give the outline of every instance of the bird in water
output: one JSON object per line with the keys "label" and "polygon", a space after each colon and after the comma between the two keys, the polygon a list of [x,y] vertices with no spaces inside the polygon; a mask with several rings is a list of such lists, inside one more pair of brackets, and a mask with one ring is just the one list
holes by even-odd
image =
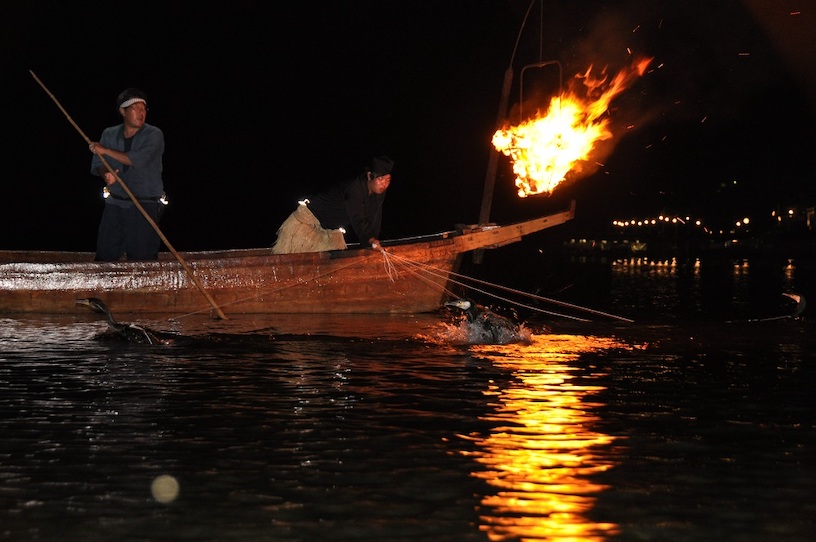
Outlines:
{"label": "bird in water", "polygon": [[800,319],[801,315],[804,311],[806,307],[806,301],[804,296],[798,294],[784,293],[782,295],[786,296],[790,298],[797,303],[797,305],[793,313],[788,317],[795,319]]}
{"label": "bird in water", "polygon": [[113,336],[130,342],[142,344],[167,344],[169,339],[166,335],[136,324],[123,322],[118,322],[112,315],[106,304],[99,298],[92,297],[88,298],[77,299],[75,304],[87,306],[94,312],[104,314],[107,320],[109,329]]}
{"label": "bird in water", "polygon": [[[804,296],[799,294],[791,293],[782,293],[783,296],[787,297],[796,302],[796,306],[791,314],[757,319],[750,319],[749,322],[766,322],[791,319],[792,320],[800,321],[804,318],[802,315],[806,308],[807,304]],[[733,323],[730,320],[729,323]]]}
{"label": "bird in water", "polygon": [[505,344],[526,339],[517,324],[508,318],[500,315],[469,299],[457,299],[444,303],[445,307],[457,309],[463,313],[464,321],[467,325],[471,342],[486,344]]}

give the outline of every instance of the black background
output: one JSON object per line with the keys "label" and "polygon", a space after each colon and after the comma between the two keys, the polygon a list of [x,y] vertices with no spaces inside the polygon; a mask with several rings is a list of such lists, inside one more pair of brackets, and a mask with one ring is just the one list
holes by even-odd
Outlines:
{"label": "black background", "polygon": [[781,205],[814,205],[813,178],[816,14],[811,3],[724,0],[719,2],[587,1],[537,2],[506,0],[284,2],[45,2],[12,0],[2,3],[2,108],[4,123],[4,211],[0,214],[1,248],[93,250],[101,207],[101,182],[89,174],[90,155],[86,142],[28,72],[34,71],[91,141],[120,120],[113,100],[122,89],[135,85],[148,93],[148,120],[166,133],[165,184],[171,205],[160,226],[176,250],[267,246],[274,242],[275,231],[301,197],[358,173],[373,155],[390,154],[397,163],[385,207],[382,239],[431,233],[478,220],[505,70],[514,68],[511,111],[520,98],[519,75],[524,66],[553,59],[561,63],[565,83],[591,66],[616,72],[640,56],[654,57],[649,71],[614,101],[609,112],[615,138],[599,152],[591,172],[573,177],[550,196],[516,197],[509,160],[501,155],[490,219],[503,224],[559,210],[576,198],[578,215],[565,232],[592,231],[616,219],[668,213],[693,214],[710,222],[768,213]]}

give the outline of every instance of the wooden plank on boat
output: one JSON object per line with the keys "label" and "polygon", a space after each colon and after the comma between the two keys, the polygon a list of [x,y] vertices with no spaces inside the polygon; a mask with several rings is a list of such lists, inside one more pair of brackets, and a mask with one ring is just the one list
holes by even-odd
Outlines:
{"label": "wooden plank on boat", "polygon": [[523,236],[562,224],[574,218],[575,206],[574,201],[569,209],[560,213],[541,217],[512,225],[489,227],[470,233],[466,233],[455,238],[460,251],[464,252],[481,248],[496,248],[519,241]]}

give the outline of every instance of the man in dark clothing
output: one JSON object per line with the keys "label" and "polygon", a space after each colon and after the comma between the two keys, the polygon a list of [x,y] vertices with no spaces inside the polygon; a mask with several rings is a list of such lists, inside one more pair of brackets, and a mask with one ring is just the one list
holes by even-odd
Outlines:
{"label": "man in dark clothing", "polygon": [[347,247],[344,236],[346,228],[350,226],[360,243],[380,250],[379,238],[382,216],[382,206],[387,188],[390,184],[394,162],[388,156],[381,156],[373,159],[370,166],[358,177],[300,202],[296,209],[279,228],[273,252],[279,254],[299,252],[313,252],[329,250],[341,250]]}
{"label": "man in dark clothing", "polygon": [[105,205],[98,233],[96,261],[114,261],[124,256],[129,260],[157,260],[160,246],[160,237],[128,196],[113,174],[104,166],[101,156],[114,169],[156,224],[164,207],[164,187],[162,177],[162,161],[165,143],[163,134],[160,129],[145,122],[147,111],[146,95],[140,90],[131,87],[118,95],[116,104],[123,123],[104,129],[100,141],[90,143],[89,148],[92,153],[91,173],[100,177],[105,181]]}

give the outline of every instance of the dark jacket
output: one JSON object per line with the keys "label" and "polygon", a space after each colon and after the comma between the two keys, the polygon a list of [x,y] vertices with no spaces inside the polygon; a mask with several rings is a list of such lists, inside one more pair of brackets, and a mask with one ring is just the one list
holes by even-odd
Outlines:
{"label": "dark jacket", "polygon": [[356,178],[318,194],[309,197],[309,208],[320,222],[322,227],[328,229],[344,228],[348,231],[350,226],[359,243],[365,243],[370,239],[379,237],[381,227],[382,211],[382,205],[386,194],[368,194],[367,177],[365,173]]}
{"label": "dark jacket", "polygon": [[[126,149],[124,134],[124,123],[104,129],[99,141],[102,146],[127,153],[133,166],[127,166],[110,157],[104,158],[114,170],[119,169],[119,175],[124,182],[137,198],[158,198],[164,194],[164,188],[162,176],[163,165],[162,160],[165,144],[163,133],[159,128],[146,124],[132,137],[130,149]],[[102,159],[95,153],[92,158],[90,171],[94,175],[99,175],[98,168],[103,167]],[[109,186],[110,192],[116,196],[125,197],[126,193],[118,182]]]}

